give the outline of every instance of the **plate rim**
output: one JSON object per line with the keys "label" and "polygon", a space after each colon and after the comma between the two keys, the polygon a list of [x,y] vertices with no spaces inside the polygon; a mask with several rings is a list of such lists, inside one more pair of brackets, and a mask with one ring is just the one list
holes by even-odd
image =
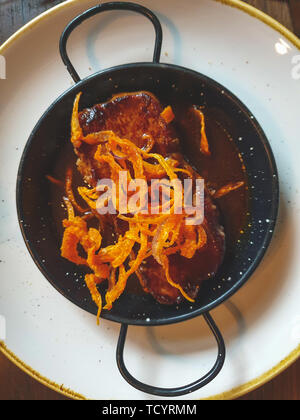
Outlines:
{"label": "plate rim", "polygon": [[268,230],[265,234],[262,246],[250,266],[241,277],[238,282],[213,302],[208,303],[202,308],[178,317],[168,319],[157,320],[149,324],[143,319],[119,321],[108,313],[101,315],[101,318],[114,322],[133,326],[160,326],[178,323],[186,321],[210,312],[225,302],[244,286],[260,265],[271,243],[278,220],[280,187],[277,166],[271,145],[263,129],[252,114],[250,109],[234,94],[227,88],[218,82],[200,72],[181,66],[174,64],[146,62],[138,62],[136,63],[122,64],[98,71],[80,80],[66,90],[57,98],[50,105],[39,119],[32,131],[26,143],[20,159],[17,176],[16,189],[16,202],[19,225],[26,247],[38,269],[54,288],[63,296],[78,307],[91,313],[84,305],[80,305],[72,298],[60,289],[50,276],[48,268],[42,264],[42,260],[35,247],[29,239],[24,226],[23,222],[27,223],[22,200],[22,195],[24,188],[24,168],[26,164],[28,156],[28,151],[35,140],[36,133],[49,113],[68,95],[73,92],[75,94],[83,90],[86,84],[98,78],[102,78],[112,74],[110,73],[130,69],[138,66],[151,69],[159,67],[163,72],[169,69],[178,70],[193,75],[205,82],[209,85],[212,84],[226,96],[230,98],[249,119],[260,137],[265,153],[268,159],[269,168],[272,173],[272,204],[268,218],[270,219]]}
{"label": "plate rim", "polygon": [[[258,377],[239,386],[223,393],[206,398],[210,400],[232,400],[242,396],[254,390],[275,378],[295,362],[300,356],[300,344],[294,349],[288,355],[275,366]],[[300,51],[300,39],[282,24],[272,17],[252,6],[239,0],[210,0],[218,3],[238,9],[254,18],[259,20],[281,34],[286,38]],[[30,367],[9,349],[8,349],[3,341],[0,341],[0,351],[13,363],[27,374],[47,387],[69,398],[83,400],[89,399],[84,396],[63,386],[55,383]],[[7,39],[0,47],[0,55],[3,55],[8,48],[19,38],[43,20],[68,7],[83,1],[87,2],[90,0],[68,0],[45,11],[24,25]]]}

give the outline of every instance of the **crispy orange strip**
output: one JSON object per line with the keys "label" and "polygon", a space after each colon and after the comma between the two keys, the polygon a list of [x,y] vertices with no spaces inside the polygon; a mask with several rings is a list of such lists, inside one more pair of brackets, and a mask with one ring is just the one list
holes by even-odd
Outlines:
{"label": "crispy orange strip", "polygon": [[193,299],[188,295],[187,294],[179,284],[177,284],[171,279],[169,271],[169,261],[167,256],[165,254],[163,257],[163,265],[165,272],[166,278],[169,284],[174,287],[177,288],[186,299],[191,302],[192,302],[196,301]]}
{"label": "crispy orange strip", "polygon": [[67,228],[64,233],[63,240],[61,248],[61,255],[65,258],[74,263],[80,265],[84,265],[86,264],[86,260],[80,256],[79,255],[78,250],[77,248],[80,241],[80,239],[77,232],[71,228]]}
{"label": "crispy orange strip", "polygon": [[174,114],[171,106],[167,106],[160,114],[161,116],[167,124],[168,124],[174,120],[175,116]]}
{"label": "crispy orange strip", "polygon": [[82,141],[91,145],[108,142],[107,141],[107,139],[111,132],[109,131],[100,131],[102,132],[92,133],[91,133],[81,138]]}
{"label": "crispy orange strip", "polygon": [[183,257],[190,259],[194,256],[197,249],[197,234],[195,228],[195,226],[185,225],[187,226],[184,226],[183,232],[185,240],[181,247],[180,252]]}
{"label": "crispy orange strip", "polygon": [[57,179],[50,175],[47,175],[46,177],[50,182],[59,186],[63,186],[63,182]]}
{"label": "crispy orange strip", "polygon": [[[159,164],[152,164],[145,161],[143,161],[144,170],[147,178],[148,179],[156,178],[157,179],[162,178],[165,174],[166,176],[166,170]],[[176,159],[168,159],[168,163],[170,166],[175,168],[178,164],[178,161],[174,160]],[[177,172],[180,169],[176,169]]]}
{"label": "crispy orange strip", "polygon": [[82,198],[84,199],[91,209],[96,210],[96,203],[98,196],[98,192],[97,194],[95,187],[94,189],[90,189],[86,187],[78,187],[78,191]]}
{"label": "crispy orange strip", "polygon": [[210,156],[211,154],[208,141],[206,134],[205,118],[203,112],[198,109],[195,106],[194,109],[197,115],[199,116],[201,124],[201,134],[200,147],[200,151],[205,155]]}
{"label": "crispy orange strip", "polygon": [[75,216],[74,209],[71,203],[67,197],[63,197],[63,200],[67,208],[68,216],[68,220],[70,220],[74,219]]}
{"label": "crispy orange strip", "polygon": [[99,325],[99,319],[101,314],[102,308],[102,298],[96,286],[97,282],[97,277],[93,274],[87,274],[85,277],[85,281],[90,292],[92,298],[98,308],[97,317],[97,325]]}
{"label": "crispy orange strip", "polygon": [[170,180],[178,178],[174,171],[176,169],[171,167],[166,159],[161,155],[157,153],[147,153],[143,151],[142,150],[142,154],[147,158],[152,158],[156,159],[166,172],[166,173],[170,179]]}
{"label": "crispy orange strip", "polygon": [[67,196],[70,201],[75,208],[81,213],[83,213],[89,210],[88,208],[82,208],[77,202],[74,196],[73,190],[72,189],[72,185],[73,173],[71,168],[68,168],[66,172],[65,184],[65,188]]}
{"label": "crispy orange strip", "polygon": [[77,94],[74,103],[72,116],[71,123],[71,141],[75,147],[80,147],[83,134],[80,124],[79,119],[79,103],[82,93],[83,92],[81,92]]}
{"label": "crispy orange strip", "polygon": [[197,248],[198,249],[202,248],[207,242],[207,235],[205,230],[203,226],[202,225],[198,225],[197,228],[198,237]]}
{"label": "crispy orange strip", "polygon": [[110,310],[114,301],[119,298],[119,297],[123,292],[126,286],[128,278],[135,272],[136,272],[142,262],[143,261],[147,251],[147,235],[141,232],[141,244],[140,249],[136,258],[132,263],[131,268],[126,272],[123,263],[120,267],[119,272],[119,279],[115,286],[110,290],[106,294],[105,298],[106,300],[106,304],[104,308]]}
{"label": "crispy orange strip", "polygon": [[214,194],[214,198],[219,198],[224,196],[225,195],[226,195],[232,191],[236,190],[246,184],[242,181],[234,183],[230,183],[226,185],[221,188]]}

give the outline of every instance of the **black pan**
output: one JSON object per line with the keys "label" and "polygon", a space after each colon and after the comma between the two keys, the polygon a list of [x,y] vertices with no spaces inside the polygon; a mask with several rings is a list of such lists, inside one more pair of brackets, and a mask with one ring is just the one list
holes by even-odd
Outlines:
{"label": "black pan", "polygon": [[[224,263],[214,278],[204,282],[195,303],[185,302],[179,305],[168,306],[157,303],[150,295],[127,292],[123,294],[110,311],[103,311],[101,317],[122,324],[117,350],[117,361],[121,374],[131,385],[144,392],[165,397],[182,395],[196,390],[208,383],[221,371],[225,357],[225,347],[223,338],[209,312],[233,295],[250,277],[261,261],[272,238],[278,210],[278,179],[275,161],[266,136],[251,112],[228,89],[200,73],[175,65],[159,63],[162,43],[162,29],[157,17],[148,9],[134,3],[113,2],[98,5],[78,16],[67,26],[61,37],[60,51],[63,61],[76,84],[65,92],[48,108],[35,127],[25,147],[20,163],[17,182],[17,207],[20,226],[30,254],[43,274],[56,289],[68,299],[90,313],[97,314],[97,309],[84,285],[83,274],[77,266],[60,257],[61,233],[55,220],[55,205],[47,175],[52,173],[57,161],[62,160],[70,141],[70,120],[74,98],[78,92],[83,91],[81,103],[83,108],[109,100],[115,93],[145,90],[154,93],[163,103],[170,104],[180,99],[188,103],[221,110],[229,122],[226,128],[232,135],[233,140],[242,155],[248,176],[249,192],[249,219],[244,234],[235,244],[232,252],[225,257]],[[206,376],[188,385],[171,389],[159,388],[144,384],[132,377],[125,367],[123,353],[128,325],[155,326],[181,322],[200,315],[204,317],[217,341],[218,347],[216,363]],[[153,62],[128,64],[114,67],[100,72],[81,80],[70,61],[66,49],[67,41],[72,31],[87,18],[108,10],[128,10],[142,14],[153,23],[156,34]]]}

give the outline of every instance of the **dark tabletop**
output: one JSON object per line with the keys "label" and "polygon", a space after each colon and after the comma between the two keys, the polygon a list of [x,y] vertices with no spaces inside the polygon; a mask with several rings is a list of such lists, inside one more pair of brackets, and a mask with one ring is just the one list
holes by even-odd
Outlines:
{"label": "dark tabletop", "polygon": [[[58,400],[66,398],[42,385],[23,372],[9,361],[0,353],[0,400]],[[0,0],[0,44],[27,22],[49,8],[61,2],[60,0]],[[300,360],[299,360],[276,378],[265,385],[241,398],[241,400],[300,400]],[[300,37],[300,0],[246,0],[246,2],[269,14],[295,33]]]}

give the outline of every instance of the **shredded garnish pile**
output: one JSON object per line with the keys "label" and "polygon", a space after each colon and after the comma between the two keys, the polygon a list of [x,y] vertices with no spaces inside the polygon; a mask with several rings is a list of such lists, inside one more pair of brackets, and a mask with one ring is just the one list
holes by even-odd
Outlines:
{"label": "shredded garnish pile", "polygon": [[[81,94],[77,94],[74,104],[71,126],[72,135],[71,140],[75,147],[79,147],[83,142],[96,146],[94,160],[109,167],[111,180],[115,183],[117,192],[115,206],[115,217],[126,223],[127,231],[117,236],[114,244],[104,247],[100,228],[89,227],[89,218],[96,216],[99,220],[99,212],[101,205],[101,194],[97,187],[85,186],[78,186],[77,191],[86,204],[86,208],[80,205],[76,201],[72,188],[72,171],[68,168],[65,185],[67,197],[64,198],[68,213],[67,219],[63,220],[64,233],[61,249],[61,255],[73,263],[89,267],[91,272],[85,276],[85,282],[98,309],[97,319],[98,323],[102,309],[109,310],[125,289],[129,277],[134,274],[141,280],[139,268],[144,261],[152,256],[164,269],[166,280],[172,287],[177,288],[187,300],[193,302],[181,286],[172,280],[169,268],[169,255],[177,253],[188,259],[193,258],[197,250],[205,246],[207,239],[206,231],[202,225],[190,225],[185,223],[187,215],[183,210],[182,214],[175,214],[175,193],[171,191],[170,200],[167,204],[158,203],[155,213],[139,211],[125,214],[120,209],[122,198],[119,194],[119,171],[126,171],[128,182],[139,179],[146,180],[148,184],[151,179],[166,179],[171,181],[179,177],[192,178],[192,174],[189,170],[178,167],[179,163],[174,159],[164,157],[157,153],[151,153],[154,143],[151,138],[145,148],[140,148],[128,139],[121,138],[111,131],[102,131],[84,136],[79,121],[78,107]],[[167,124],[173,120],[174,115],[171,107],[166,107],[161,116]],[[107,280],[108,284],[103,303],[97,285]],[[202,143],[204,153],[208,154],[209,150],[204,128],[203,128]],[[169,209],[168,214],[161,212],[166,205]],[[152,194],[149,188],[145,194]],[[127,191],[129,198],[132,192]],[[204,127],[204,118],[202,113],[203,127]]]}

